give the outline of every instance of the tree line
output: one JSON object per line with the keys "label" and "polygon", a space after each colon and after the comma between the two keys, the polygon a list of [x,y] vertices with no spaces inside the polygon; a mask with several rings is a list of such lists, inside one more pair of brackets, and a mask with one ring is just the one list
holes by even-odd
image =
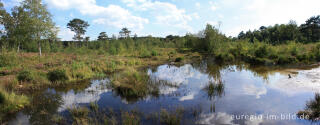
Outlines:
{"label": "tree line", "polygon": [[288,24],[275,24],[274,26],[270,26],[266,27],[267,26],[261,26],[258,30],[250,31],[250,30],[246,32],[242,31],[239,34],[237,38],[240,39],[247,39],[251,42],[258,41],[266,42],[272,44],[280,44],[285,43],[288,41],[294,41],[304,43],[316,42],[320,41],[320,15],[316,16],[311,17],[305,21],[306,22],[298,26],[296,22],[291,20]]}
{"label": "tree line", "polygon": [[[150,36],[144,37],[139,37],[135,34],[134,36],[131,35],[132,31],[127,28],[122,28],[119,33],[120,38],[113,35],[109,37],[106,32],[101,32],[96,40],[90,40],[90,38],[85,36],[86,31],[90,24],[86,21],[76,18],[70,21],[67,26],[71,31],[75,32],[73,39],[75,41],[62,41],[57,38],[58,29],[55,25],[51,18],[52,16],[48,11],[46,5],[42,4],[41,0],[23,0],[20,5],[13,7],[10,14],[4,8],[0,1],[0,22],[2,26],[0,44],[2,50],[6,49],[9,50],[31,52],[39,52],[40,57],[42,51],[47,52],[71,52],[98,51],[102,53],[115,54],[120,54],[127,53],[141,56],[142,57],[149,57],[158,53],[152,48],[176,48],[179,50],[190,49],[194,51],[207,53],[219,58],[225,59],[244,58],[253,62],[263,62],[267,61],[274,62],[294,62],[305,60],[320,61],[320,51],[315,47],[304,47],[299,44],[312,43],[320,41],[320,15],[308,18],[305,23],[298,26],[295,21],[291,21],[287,24],[278,24],[266,27],[262,26],[257,30],[244,32],[240,32],[238,36],[234,38],[228,37],[213,26],[208,23],[205,29],[194,34],[188,33],[184,36],[176,36],[170,35],[164,38],[154,37]],[[279,46],[288,47],[283,53]],[[285,58],[292,61],[283,61]],[[307,48],[315,48],[311,50]]]}

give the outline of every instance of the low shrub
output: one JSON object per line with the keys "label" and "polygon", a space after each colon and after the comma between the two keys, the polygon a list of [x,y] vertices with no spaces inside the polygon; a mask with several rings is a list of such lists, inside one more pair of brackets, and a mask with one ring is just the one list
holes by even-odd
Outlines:
{"label": "low shrub", "polygon": [[57,69],[55,70],[49,71],[47,75],[48,79],[52,82],[56,82],[60,81],[61,82],[66,82],[64,81],[68,80],[68,76],[66,75],[66,71],[64,70]]}
{"label": "low shrub", "polygon": [[140,53],[140,57],[143,58],[150,58],[152,56],[151,51],[150,53],[147,49],[143,49]]}
{"label": "low shrub", "polygon": [[280,55],[277,62],[279,64],[292,64],[298,62],[298,60],[294,57],[290,56]]}
{"label": "low shrub", "polygon": [[216,57],[217,61],[224,61],[222,62],[227,61],[234,61],[235,58],[233,54],[229,53],[221,53],[223,54],[218,54]]}
{"label": "low shrub", "polygon": [[17,76],[17,79],[20,81],[25,82],[29,82],[33,80],[34,80],[33,76],[31,72],[27,70],[26,70],[19,72]]}

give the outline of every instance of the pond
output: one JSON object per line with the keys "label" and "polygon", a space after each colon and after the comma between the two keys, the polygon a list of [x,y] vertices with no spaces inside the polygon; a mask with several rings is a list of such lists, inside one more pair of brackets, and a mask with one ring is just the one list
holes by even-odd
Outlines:
{"label": "pond", "polygon": [[[86,83],[80,85],[69,87],[51,88],[34,93],[31,107],[17,114],[8,124],[52,124],[49,119],[53,119],[59,115],[70,120],[68,109],[73,106],[89,106],[90,102],[95,102],[99,106],[99,110],[103,112],[110,108],[116,114],[118,112],[136,110],[143,114],[141,118],[142,124],[159,124],[164,122],[151,120],[147,117],[165,110],[174,114],[179,109],[183,110],[180,123],[183,124],[250,124],[254,125],[259,124],[310,124],[314,122],[297,118],[296,113],[304,109],[307,102],[314,98],[315,93],[320,91],[320,68],[316,67],[310,67],[302,69],[292,68],[262,67],[255,67],[244,64],[223,65],[215,63],[210,58],[202,61],[176,66],[167,64],[149,68],[145,71],[151,79],[164,82],[155,82],[151,89],[156,89],[158,93],[152,93],[137,97],[128,96],[111,87],[109,77],[101,80],[92,80],[90,84]],[[67,120],[66,123],[70,123],[73,121]],[[287,75],[290,74],[291,78]]]}

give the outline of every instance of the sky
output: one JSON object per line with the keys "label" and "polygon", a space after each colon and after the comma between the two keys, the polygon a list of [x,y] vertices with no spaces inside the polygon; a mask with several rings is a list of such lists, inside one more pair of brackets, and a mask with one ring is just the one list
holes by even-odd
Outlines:
{"label": "sky", "polygon": [[[288,23],[291,19],[300,24],[304,23],[310,16],[320,15],[320,0],[43,0],[43,3],[47,5],[49,11],[53,16],[53,20],[60,30],[57,36],[63,40],[71,40],[74,34],[66,26],[69,21],[75,18],[79,18],[88,22],[90,25],[87,30],[86,36],[89,36],[91,40],[97,39],[99,32],[107,32],[108,36],[112,36],[112,34],[118,35],[121,28],[126,27],[139,36],[145,36],[149,35],[163,37],[170,35],[184,35],[187,33],[196,33],[205,28],[206,24],[211,24],[218,28],[223,33],[228,36],[237,36],[240,31],[244,31],[257,29],[261,26],[268,26],[276,24],[283,24]],[[6,9],[10,10],[13,6],[18,5],[21,0],[2,0]]]}

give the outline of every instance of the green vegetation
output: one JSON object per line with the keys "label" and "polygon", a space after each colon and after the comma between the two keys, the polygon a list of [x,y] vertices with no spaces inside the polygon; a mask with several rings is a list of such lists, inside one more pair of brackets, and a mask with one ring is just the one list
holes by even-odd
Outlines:
{"label": "green vegetation", "polygon": [[3,119],[3,116],[4,118],[7,114],[11,114],[16,112],[22,109],[29,104],[29,102],[28,97],[27,97],[23,95],[18,95],[12,92],[9,92],[5,91],[0,85],[0,123]]}
{"label": "green vegetation", "polygon": [[320,94],[316,92],[314,100],[311,100],[307,102],[306,107],[304,111],[300,111],[297,113],[297,117],[298,116],[302,118],[306,118],[304,119],[315,121],[319,120],[320,116],[320,106],[319,108],[320,102]]}
{"label": "green vegetation", "polygon": [[34,79],[30,71],[24,70],[26,71],[22,71],[18,73],[17,78],[19,81],[25,82],[29,82],[33,80],[34,80]]}
{"label": "green vegetation", "polygon": [[70,108],[69,111],[71,115],[73,120],[73,124],[76,125],[88,125],[89,121],[88,117],[89,111],[89,109],[85,107],[79,107],[77,108]]}
{"label": "green vegetation", "polygon": [[134,112],[128,113],[130,112],[122,112],[121,117],[122,115],[122,124],[125,125],[140,125],[141,123],[140,124],[140,119],[138,113]]}
{"label": "green vegetation", "polygon": [[179,109],[179,108],[174,112],[169,112],[165,109],[161,109],[160,116],[160,122],[161,124],[170,125],[179,125],[181,124],[181,120],[183,115],[183,109]]}
{"label": "green vegetation", "polygon": [[57,81],[63,82],[67,80],[68,80],[68,76],[66,74],[65,70],[63,70],[55,69],[57,70],[49,71],[47,75],[48,75],[48,79],[52,82],[59,82]]}
{"label": "green vegetation", "polygon": [[224,85],[221,81],[217,82],[218,83],[212,82],[210,81],[208,85],[207,86],[206,85],[204,89],[207,93],[210,100],[214,99],[215,97],[216,96],[221,97],[221,96],[224,92]]}
{"label": "green vegetation", "polygon": [[124,98],[129,102],[134,102],[140,99],[142,99],[146,97],[146,96],[150,94],[154,96],[158,96],[159,95],[159,91],[156,85],[154,85],[159,83],[155,83],[154,84],[155,80],[151,80],[149,76],[146,72],[138,71],[132,68],[129,68],[119,74],[115,74],[111,79],[112,87],[113,89],[116,93],[117,94]]}
{"label": "green vegetation", "polygon": [[[172,125],[178,125],[182,124],[182,121],[184,110],[182,107],[178,107],[178,108],[172,111],[169,111],[165,109],[162,109],[158,112],[157,112],[150,114],[144,114],[136,109],[130,110],[131,111],[126,111],[114,112],[113,109],[109,108],[105,109],[99,109],[99,107],[96,103],[92,102],[91,102],[88,109],[86,106],[74,106],[68,109],[70,117],[72,118],[72,124],[76,125],[81,124],[81,125],[96,124],[108,124],[115,125],[119,124],[126,125],[138,125],[142,124],[142,120],[145,120],[150,121],[155,124]],[[62,123],[66,122],[66,119],[62,119],[61,118],[60,123]]]}
{"label": "green vegetation", "polygon": [[[119,71],[121,77],[114,75],[112,79],[112,84],[115,92],[121,96],[136,100],[146,97],[148,93],[158,97],[159,90],[153,86],[155,81],[150,80],[146,72],[138,71],[140,67],[152,66],[170,62],[185,63],[195,57],[201,57],[200,53],[209,57],[214,57],[216,62],[234,62],[243,61],[251,64],[260,65],[288,65],[286,64],[298,65],[316,63],[320,61],[320,39],[320,16],[311,17],[303,24],[299,26],[293,21],[288,24],[277,25],[266,27],[262,26],[258,30],[242,32],[235,38],[227,37],[216,28],[208,24],[205,29],[197,34],[187,34],[184,36],[174,36],[170,35],[164,38],[154,37],[150,36],[144,37],[139,37],[136,35],[131,39],[131,32],[127,27],[120,30],[118,39],[114,34],[110,39],[105,31],[100,33],[97,40],[91,41],[89,37],[85,37],[86,30],[90,25],[86,21],[76,18],[70,21],[67,25],[71,30],[75,32],[74,41],[62,41],[57,38],[57,28],[52,20],[51,15],[41,0],[24,0],[8,12],[4,8],[0,0],[0,25],[3,26],[5,32],[1,32],[0,43],[0,83],[9,93],[0,88],[1,115],[4,114],[15,112],[28,104],[28,97],[17,95],[14,93],[21,90],[32,90],[50,86],[64,85],[69,84],[75,84],[80,81],[107,76],[105,75]],[[86,109],[80,109],[80,111],[70,111],[77,123],[82,124],[89,121],[85,118],[88,114]],[[208,96],[213,95],[223,89],[222,84],[209,84],[207,88]],[[162,117],[169,120],[162,120],[166,124],[176,124],[180,122],[164,112]],[[139,124],[138,119],[140,118],[133,117],[129,114],[124,114],[123,117],[133,120],[124,123],[133,124]],[[114,123],[113,117],[108,117],[110,123]]]}

